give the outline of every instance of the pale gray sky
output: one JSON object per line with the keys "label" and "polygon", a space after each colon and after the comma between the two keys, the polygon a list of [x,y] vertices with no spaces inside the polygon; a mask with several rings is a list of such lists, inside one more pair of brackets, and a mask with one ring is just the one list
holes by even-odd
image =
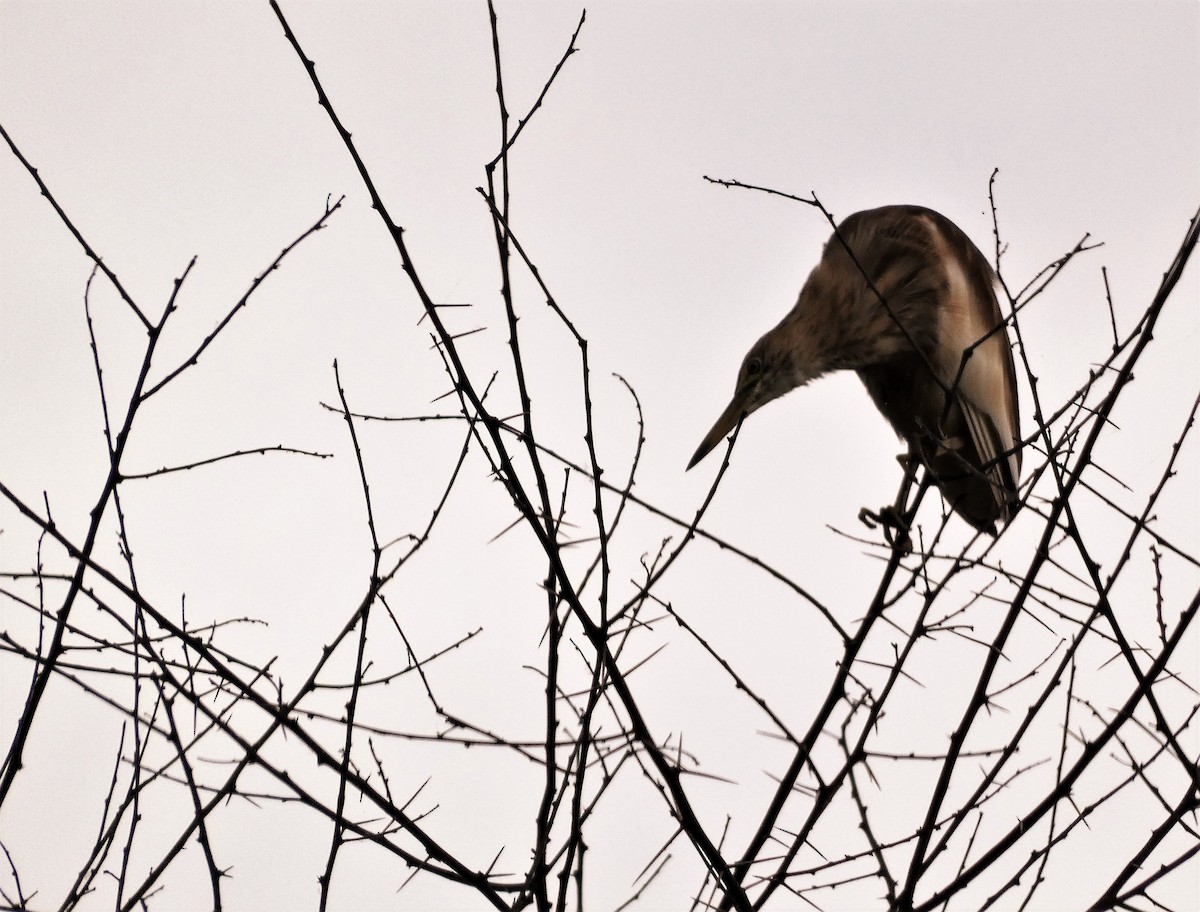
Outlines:
{"label": "pale gray sky", "polygon": [[[717,459],[685,475],[682,468],[728,397],[744,350],[787,311],[829,232],[819,213],[796,203],[703,182],[708,174],[818,196],[838,217],[886,203],[918,203],[944,212],[992,255],[988,179],[994,168],[1008,280],[1018,287],[1087,233],[1105,246],[1082,257],[1021,318],[1044,399],[1059,403],[1109,351],[1111,332],[1100,268],[1106,266],[1119,330],[1128,331],[1147,304],[1200,201],[1200,8],[1194,3],[592,3],[578,48],[513,154],[513,229],[590,345],[602,455],[621,478],[637,434],[618,372],[639,392],[648,438],[637,491],[666,510],[689,517],[708,488]],[[0,3],[0,120],[97,252],[153,315],[192,256],[199,256],[159,355],[164,365],[185,357],[279,250],[319,216],[330,193],[346,207],[292,255],[195,369],[146,407],[129,459],[146,470],[246,447],[282,444],[337,454],[333,461],[273,455],[145,482],[125,495],[144,590],[166,606],[186,595],[190,623],[249,616],[269,622],[228,631],[227,646],[259,661],[276,655],[285,683],[302,676],[355,603],[369,558],[355,468],[342,421],[318,405],[336,401],[335,357],[352,407],[386,415],[424,414],[448,387],[419,308],[352,164],[266,3]],[[507,358],[490,219],[476,188],[498,142],[487,8],[477,3],[283,3],[284,10],[399,223],[435,300],[473,305],[448,317],[461,330],[487,325],[462,348],[481,378]],[[79,537],[107,466],[82,301],[91,264],[8,150],[0,159],[0,480],[35,505],[46,491],[59,525]],[[853,376],[834,376],[769,407],[749,421],[705,526],[789,573],[852,620],[874,586],[875,560],[826,525],[858,533],[857,509],[891,501],[900,446]],[[480,625],[485,631],[437,681],[447,705],[514,735],[537,737],[540,679],[521,667],[538,661],[543,607],[535,586],[542,566],[518,532],[485,545],[508,521],[505,497],[476,456],[445,521],[452,528],[389,589],[429,652]],[[53,908],[94,837],[120,723],[57,684],[0,827],[26,878]],[[703,542],[672,571],[669,596],[778,701],[818,699],[836,645],[804,605]],[[770,796],[771,746],[738,749],[763,724],[719,700],[728,691],[690,643],[675,643],[641,673],[650,718],[739,785],[697,786],[697,802],[718,821],[729,807],[758,807]],[[1142,497],[1156,483],[1200,384],[1195,268],[1157,330],[1157,351],[1120,407],[1101,463]],[[228,909],[312,907],[328,828],[297,809],[232,807],[219,825],[233,871]],[[384,539],[418,529],[461,442],[459,427],[425,425],[363,429]],[[479,751],[436,754],[442,832],[477,841],[481,867],[500,844],[525,845],[527,764],[496,770]],[[531,379],[544,443],[582,458],[575,351],[526,278],[519,279]],[[565,47],[582,9],[575,3],[499,3],[509,108],[524,113]],[[595,820],[595,863],[622,873],[598,889],[595,908],[612,908],[631,892],[630,877],[670,832],[662,818],[636,833],[620,815]],[[108,383],[129,384],[145,334],[99,278],[91,302]],[[1193,440],[1171,498],[1157,509],[1160,533],[1195,547],[1200,537],[1197,450]],[[390,908],[403,874],[348,851],[340,909]],[[920,698],[930,726],[953,727],[955,670],[970,652],[933,671]],[[627,598],[639,559],[673,529],[637,514],[618,551]],[[0,505],[0,570],[32,566],[37,535]],[[684,845],[646,908],[673,908],[699,881]],[[5,655],[0,725],[7,734],[21,708],[30,666]],[[154,907],[185,910],[204,882],[197,854]],[[401,729],[434,725],[398,688],[375,711]],[[403,907],[467,908],[418,878]],[[631,776],[614,806],[654,802],[653,792]],[[431,773],[413,746],[393,748],[413,764],[408,789]],[[1148,563],[1127,596],[1150,599]],[[113,525],[106,526],[102,554],[115,559]],[[173,839],[179,820],[147,823]],[[1013,530],[1011,560],[1029,543]],[[1089,850],[1105,858],[1100,825]]]}

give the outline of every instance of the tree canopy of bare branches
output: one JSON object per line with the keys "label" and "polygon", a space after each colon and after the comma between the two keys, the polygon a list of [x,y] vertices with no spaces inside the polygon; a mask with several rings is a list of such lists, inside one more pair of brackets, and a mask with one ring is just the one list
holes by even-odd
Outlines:
{"label": "tree canopy of bare branches", "polygon": [[[1163,314],[1196,306],[1177,292],[1196,246],[1200,212],[1178,230],[1176,249],[1161,251],[1162,282],[1131,319],[1119,318],[1111,296],[1090,303],[1112,332],[1093,337],[1073,387],[1045,389],[1038,376],[1055,354],[1028,342],[1029,328],[1069,270],[1102,270],[1100,240],[1084,233],[1030,278],[1008,269],[1002,173],[980,189],[990,207],[992,260],[1025,397],[1021,512],[996,538],[974,532],[948,512],[926,480],[900,487],[895,508],[913,520],[907,540],[850,518],[805,517],[854,550],[845,571],[866,597],[816,591],[800,563],[785,566],[719,533],[708,520],[738,462],[735,432],[698,500],[681,513],[638,482],[656,437],[633,382],[600,368],[580,317],[520,224],[522,146],[570,69],[592,19],[584,12],[532,95],[510,90],[499,11],[488,1],[497,132],[479,173],[478,204],[489,225],[496,297],[463,307],[434,292],[404,207],[344,99],[279,2],[270,0],[282,43],[322,110],[322,141],[336,143],[358,183],[320,201],[206,325],[189,313],[199,260],[184,262],[157,296],[128,285],[17,134],[0,125],[7,151],[90,265],[79,308],[79,358],[96,392],[88,420],[102,431],[103,472],[90,478],[90,503],[68,514],[53,493],[0,479],[0,658],[5,680],[0,895],[11,910],[242,908],[237,890],[273,865],[280,831],[304,831],[303,849],[286,849],[318,910],[380,906],[518,909],[1050,909],[1178,909],[1196,894],[1200,786],[1195,616],[1200,607],[1198,543],[1158,519],[1197,468],[1193,432],[1200,390],[1182,388],[1143,449],[1161,468],[1151,485],[1128,486],[1108,457],[1141,372],[1157,355]],[[352,209],[367,214],[402,295],[419,314],[408,326],[443,390],[428,409],[357,401],[353,351],[331,364],[313,424],[339,423],[337,451],[296,440],[245,440],[219,452],[160,451],[142,442],[176,397],[194,396],[210,362],[237,356],[236,335],[279,276],[309,255]],[[353,520],[328,532],[354,541],[344,570],[353,598],[301,581],[282,620],[264,629],[257,606],[273,597],[271,580],[231,605],[200,607],[172,586],[172,568],[142,556],[154,537],[176,535],[161,513],[181,489],[205,498],[215,472],[246,472],[266,488],[281,461],[300,465],[321,492],[289,490],[278,528],[314,521],[317,499],[337,502]],[[708,179],[753,201],[764,190],[827,229],[837,221],[818,193],[795,194],[715,172]],[[54,752],[83,752],[102,798],[86,805],[50,769]],[[32,881],[30,856],[52,854],[48,831],[88,831],[55,859],[56,880]],[[75,710],[102,721],[105,742],[71,744]],[[491,604],[461,604],[457,585],[469,577],[496,594]],[[436,450],[414,478],[395,446]],[[482,328],[506,341],[493,358],[471,348]],[[321,638],[319,649],[286,649],[292,626]],[[740,600],[748,579],[770,584],[770,603]],[[788,678],[764,673],[776,648],[790,656]],[[718,621],[701,604],[707,587],[724,608]],[[253,542],[238,546],[256,577]],[[412,496],[398,508],[397,476]]]}

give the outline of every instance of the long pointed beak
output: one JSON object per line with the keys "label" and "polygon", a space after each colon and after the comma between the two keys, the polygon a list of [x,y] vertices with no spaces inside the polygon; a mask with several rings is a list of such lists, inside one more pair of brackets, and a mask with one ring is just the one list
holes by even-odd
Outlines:
{"label": "long pointed beak", "polygon": [[697,464],[720,443],[722,439],[732,432],[747,410],[750,389],[746,388],[738,391],[712,427],[698,448],[687,466],[688,471]]}

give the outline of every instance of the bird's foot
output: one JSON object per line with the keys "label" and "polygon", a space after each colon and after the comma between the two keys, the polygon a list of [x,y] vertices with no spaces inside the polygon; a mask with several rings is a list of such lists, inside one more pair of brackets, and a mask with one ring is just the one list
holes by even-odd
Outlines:
{"label": "bird's foot", "polygon": [[891,548],[900,550],[905,556],[912,552],[912,545],[908,521],[899,513],[894,505],[887,505],[876,511],[871,511],[865,507],[860,509],[859,518],[862,523],[872,530],[882,525],[885,539]]}

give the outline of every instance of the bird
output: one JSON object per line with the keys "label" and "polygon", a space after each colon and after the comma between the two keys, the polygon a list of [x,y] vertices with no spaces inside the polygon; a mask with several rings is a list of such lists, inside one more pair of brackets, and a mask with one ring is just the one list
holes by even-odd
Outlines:
{"label": "bird", "polygon": [[876,406],[909,449],[901,461],[922,465],[950,508],[976,529],[996,536],[998,521],[1008,524],[1017,510],[1021,460],[1017,387],[1012,352],[996,292],[996,276],[985,256],[954,222],[934,210],[914,205],[891,205],[854,213],[837,225],[790,312],[751,347],[741,364],[733,397],[686,466],[692,469],[750,414],[775,399],[832,371],[855,370]]}

